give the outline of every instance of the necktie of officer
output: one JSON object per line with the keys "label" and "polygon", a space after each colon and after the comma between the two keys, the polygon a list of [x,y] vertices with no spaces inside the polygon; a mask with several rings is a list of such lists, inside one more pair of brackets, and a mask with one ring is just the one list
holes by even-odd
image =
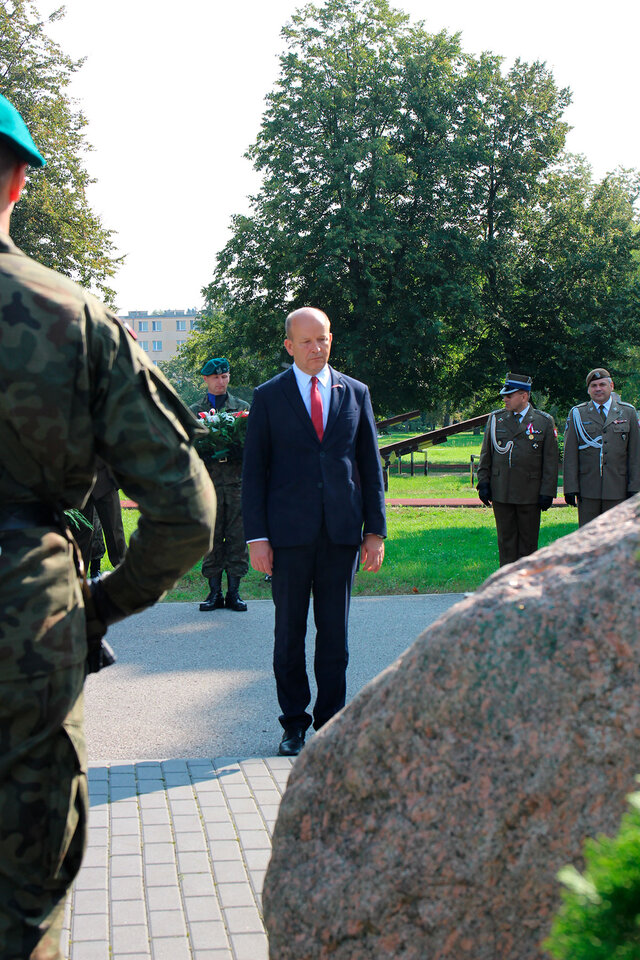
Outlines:
{"label": "necktie of officer", "polygon": [[321,397],[318,386],[318,380],[317,376],[311,376],[311,418],[319,440],[322,440],[324,431],[323,420],[323,406]]}
{"label": "necktie of officer", "polygon": [[605,409],[604,405],[600,405],[599,407],[599,411],[604,421],[605,418],[606,419],[605,413]]}

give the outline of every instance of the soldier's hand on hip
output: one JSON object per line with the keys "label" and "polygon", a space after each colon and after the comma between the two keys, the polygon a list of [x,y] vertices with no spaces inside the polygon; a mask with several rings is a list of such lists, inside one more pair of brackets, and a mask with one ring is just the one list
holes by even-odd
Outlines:
{"label": "soldier's hand on hip", "polygon": [[485,481],[486,482],[479,482],[477,488],[479,498],[484,505],[488,507],[492,505],[492,496],[490,483]]}

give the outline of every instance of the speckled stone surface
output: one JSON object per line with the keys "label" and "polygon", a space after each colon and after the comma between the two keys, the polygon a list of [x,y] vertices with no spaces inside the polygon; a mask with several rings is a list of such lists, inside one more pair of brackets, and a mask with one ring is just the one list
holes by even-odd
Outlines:
{"label": "speckled stone surface", "polygon": [[526,960],[542,956],[540,947],[560,898],[556,870],[570,861],[580,866],[584,837],[616,830],[640,765],[640,500],[636,497],[570,536],[493,575],[476,594],[452,608],[305,747],[294,766],[281,806],[264,891],[264,910],[272,960]]}

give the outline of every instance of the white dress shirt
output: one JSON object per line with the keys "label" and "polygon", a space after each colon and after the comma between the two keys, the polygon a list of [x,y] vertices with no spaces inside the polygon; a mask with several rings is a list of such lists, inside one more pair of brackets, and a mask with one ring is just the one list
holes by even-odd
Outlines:
{"label": "white dress shirt", "polygon": [[[330,405],[331,397],[331,376],[329,367],[326,363],[320,372],[316,375],[318,379],[318,386],[323,408],[323,428],[326,428]],[[300,393],[306,409],[311,418],[311,383],[312,375],[303,372],[294,362],[293,366],[293,370]]]}

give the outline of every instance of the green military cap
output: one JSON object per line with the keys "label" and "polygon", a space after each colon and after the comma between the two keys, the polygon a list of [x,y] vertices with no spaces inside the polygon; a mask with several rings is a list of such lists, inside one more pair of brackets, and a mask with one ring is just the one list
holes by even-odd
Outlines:
{"label": "green military cap", "polygon": [[206,376],[217,374],[222,374],[230,372],[230,366],[229,362],[226,358],[223,357],[219,358],[212,358],[206,362],[201,371],[201,375]]}
{"label": "green military cap", "polygon": [[610,373],[606,369],[602,368],[596,368],[589,372],[586,378],[586,386],[588,387],[593,380],[604,379],[611,379]]}
{"label": "green military cap", "polygon": [[35,167],[42,167],[47,163],[37,149],[22,117],[16,109],[5,97],[0,94],[0,141],[5,142],[10,149],[22,160]]}

